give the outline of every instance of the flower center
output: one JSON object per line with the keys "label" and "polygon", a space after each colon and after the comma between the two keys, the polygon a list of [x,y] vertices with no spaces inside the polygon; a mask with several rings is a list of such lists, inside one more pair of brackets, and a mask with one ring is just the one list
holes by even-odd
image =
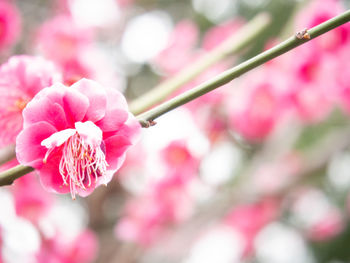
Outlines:
{"label": "flower center", "polygon": [[15,101],[15,105],[16,109],[19,109],[21,111],[26,107],[27,103],[27,101],[23,99],[18,99]]}
{"label": "flower center", "polygon": [[59,166],[59,170],[63,180],[63,185],[69,185],[72,198],[75,199],[75,195],[77,192],[77,187],[86,191],[86,186],[90,187],[93,179],[97,182],[98,177],[105,176],[108,164],[105,159],[105,155],[100,146],[90,144],[85,142],[77,132],[65,142],[63,146],[63,151]]}
{"label": "flower center", "polygon": [[102,139],[102,131],[90,121],[83,123],[79,122],[75,123],[75,129],[68,129],[57,132],[53,134],[48,138],[42,141],[40,144],[48,149],[42,162],[46,163],[49,156],[56,147],[62,147],[62,154],[59,165],[59,172],[63,181],[63,185],[69,185],[73,200],[80,189],[85,190],[97,182],[98,178],[106,176],[108,165],[106,161],[104,147],[104,143]]}

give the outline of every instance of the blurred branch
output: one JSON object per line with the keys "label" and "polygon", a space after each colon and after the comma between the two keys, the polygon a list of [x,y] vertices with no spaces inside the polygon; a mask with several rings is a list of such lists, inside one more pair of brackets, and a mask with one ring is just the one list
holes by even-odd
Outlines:
{"label": "blurred branch", "polygon": [[148,127],[150,122],[162,115],[197,98],[215,89],[228,83],[234,79],[251,70],[307,42],[337,27],[350,21],[350,9],[342,14],[335,17],[306,31],[301,31],[283,42],[268,50],[259,54],[256,56],[238,65],[195,87],[159,105],[154,108],[143,113],[137,117],[142,125]]}
{"label": "blurred branch", "polygon": [[[342,14],[335,17],[323,23],[308,30],[304,30],[300,32],[272,48],[230,69],[186,92],[185,92],[170,100],[161,104],[150,110],[137,116],[137,118],[143,127],[148,127],[152,124],[154,119],[207,93],[229,82],[243,74],[303,44],[337,27],[350,21],[350,9]],[[11,169],[0,173],[0,186],[12,184],[14,180],[34,170],[32,168],[27,166],[19,165]]]}
{"label": "blurred branch", "polygon": [[6,147],[1,149],[0,152],[0,165],[4,164],[16,157],[15,151],[15,147],[14,145],[10,145]]}
{"label": "blurred branch", "polygon": [[0,174],[0,186],[11,185],[13,182],[15,180],[26,174],[31,172],[34,171],[34,168],[28,166],[18,165],[1,173]]}
{"label": "blurred branch", "polygon": [[200,58],[195,62],[182,70],[173,77],[163,82],[145,94],[131,102],[130,107],[130,111],[136,115],[161,102],[178,89],[202,73],[202,72],[230,55],[234,54],[245,48],[265,30],[270,25],[270,18],[268,14],[264,13],[257,16],[237,32],[235,33],[220,45]]}

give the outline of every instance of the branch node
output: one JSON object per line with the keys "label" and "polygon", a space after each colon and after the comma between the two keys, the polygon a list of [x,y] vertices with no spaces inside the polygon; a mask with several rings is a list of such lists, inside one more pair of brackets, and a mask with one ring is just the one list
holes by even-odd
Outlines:
{"label": "branch node", "polygon": [[298,39],[303,40],[307,40],[311,39],[311,37],[309,33],[308,34],[308,29],[306,28],[296,33],[295,36]]}
{"label": "branch node", "polygon": [[148,128],[153,126],[157,124],[158,123],[153,120],[141,120],[139,121],[142,127],[144,128]]}

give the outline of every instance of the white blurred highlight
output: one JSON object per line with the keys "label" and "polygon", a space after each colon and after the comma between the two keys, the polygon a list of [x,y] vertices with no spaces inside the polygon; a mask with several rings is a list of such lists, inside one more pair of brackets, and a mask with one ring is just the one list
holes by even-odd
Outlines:
{"label": "white blurred highlight", "polygon": [[300,224],[305,227],[310,227],[326,217],[327,219],[327,215],[334,209],[332,205],[325,195],[321,191],[314,189],[315,190],[310,190],[304,193],[299,197],[295,203],[292,208],[292,218],[296,223]]}
{"label": "white blurred highlight", "polygon": [[243,252],[244,246],[244,242],[241,236],[235,231],[231,228],[225,226],[221,226],[207,232],[204,236],[195,243],[190,252],[189,257],[182,263],[230,263],[239,262]]}
{"label": "white blurred highlight", "polygon": [[211,185],[217,186],[227,182],[233,178],[234,174],[238,167],[241,162],[242,157],[240,152],[237,148],[233,147],[231,143],[223,142],[215,147],[204,159],[201,164],[201,177],[203,181]]}
{"label": "white blurred highlight", "polygon": [[69,240],[73,240],[76,236],[80,234],[82,230],[86,228],[87,222],[87,216],[81,204],[77,202],[72,202],[72,200],[64,198],[59,198],[54,205],[47,216],[40,221],[40,227],[42,231],[46,238],[51,238],[58,234],[57,232],[62,235]]}
{"label": "white blurred highlight", "polygon": [[309,250],[308,249],[305,242],[297,231],[285,225],[278,223],[272,223],[263,229],[258,235],[255,241],[255,246],[257,258],[260,263],[293,263],[298,262],[309,263],[313,263],[314,261]]}
{"label": "white blurred highlight", "polygon": [[113,24],[117,22],[120,16],[120,11],[116,1],[114,0],[70,0],[69,4],[73,17],[77,24],[84,26],[94,26],[98,27],[107,26]]}
{"label": "white blurred highlight", "polygon": [[222,22],[230,17],[232,17],[233,10],[236,4],[236,1],[228,0],[192,0],[192,4],[194,8],[197,12],[201,13],[205,16],[210,20],[216,23]]}
{"label": "white blurred highlight", "polygon": [[4,189],[0,189],[0,199],[1,201],[0,218],[1,238],[3,243],[1,248],[3,256],[4,262],[8,263],[27,262],[35,262],[35,254],[39,251],[40,245],[40,239],[39,234],[35,227],[28,221],[24,219],[18,217],[15,213],[14,205],[14,201],[11,195],[8,191]]}
{"label": "white blurred highlight", "polygon": [[127,24],[124,35],[123,34],[121,45],[122,50],[127,57],[133,62],[138,63],[143,63],[152,58],[156,55],[163,49],[164,49],[167,43],[169,35],[172,29],[172,23],[170,18],[168,14],[164,12],[158,11],[155,11],[143,14],[134,18]]}
{"label": "white blurred highlight", "polygon": [[329,166],[327,175],[328,179],[328,180],[331,184],[333,186],[339,191],[345,191],[349,190],[350,186],[350,153],[346,152],[348,153],[339,154],[334,156],[331,161]]}

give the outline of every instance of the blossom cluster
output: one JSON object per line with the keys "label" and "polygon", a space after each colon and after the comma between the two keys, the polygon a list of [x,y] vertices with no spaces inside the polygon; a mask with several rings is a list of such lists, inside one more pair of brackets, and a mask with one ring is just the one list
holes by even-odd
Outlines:
{"label": "blossom cluster", "polygon": [[[66,262],[164,262],[165,257],[174,262],[317,262],[324,255],[316,246],[329,244],[337,245],[348,227],[347,223],[350,212],[350,178],[348,174],[350,159],[347,140],[350,105],[350,23],[343,25],[267,63],[239,78],[159,118],[156,125],[142,131],[138,119],[130,112],[127,102],[141,95],[156,83],[170,80],[187,70],[213,51],[217,51],[249,21],[248,17],[229,16],[219,21],[205,14],[210,1],[195,1],[185,4],[174,1],[167,12],[158,10],[148,11],[156,2],[124,0],[59,0],[44,4],[39,15],[28,19],[24,14],[39,6],[17,0],[0,0],[0,146],[6,152],[15,149],[16,158],[1,158],[0,172],[18,165],[33,167],[34,171],[14,181],[13,185],[0,188],[0,262]],[[294,32],[317,25],[345,11],[341,0],[313,0],[291,15],[287,30]],[[195,87],[240,62],[246,55],[248,47],[239,54],[226,54],[224,59],[208,67],[168,96],[171,98]],[[192,6],[197,15],[191,18],[184,15],[169,16],[183,7]],[[265,41],[262,49],[267,49],[284,39],[276,34]],[[291,247],[299,258],[290,260]],[[238,1],[237,8],[247,5],[247,1]],[[226,1],[226,11],[221,10],[222,17],[232,4]],[[330,256],[323,261],[343,260]]]}

